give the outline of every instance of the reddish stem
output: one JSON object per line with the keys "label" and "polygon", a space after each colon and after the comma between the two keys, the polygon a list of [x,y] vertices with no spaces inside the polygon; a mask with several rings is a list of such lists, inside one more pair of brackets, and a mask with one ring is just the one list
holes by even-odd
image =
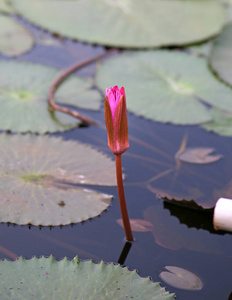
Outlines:
{"label": "reddish stem", "polygon": [[121,157],[121,155],[115,155],[116,171],[117,180],[118,194],[120,206],[121,213],[122,219],[127,241],[134,241],[134,240],[131,228],[128,214],[125,197],[124,190],[122,174]]}
{"label": "reddish stem", "polygon": [[94,121],[80,114],[76,111],[71,110],[64,107],[62,107],[55,102],[54,94],[57,89],[62,82],[71,74],[77,70],[88,65],[89,64],[94,62],[104,57],[117,51],[117,49],[111,49],[99,55],[76,64],[63,71],[53,82],[50,87],[48,96],[49,100],[48,99],[49,105],[51,110],[56,110],[70,115],[76,118],[77,118],[83,122],[90,125],[96,125],[98,124]]}

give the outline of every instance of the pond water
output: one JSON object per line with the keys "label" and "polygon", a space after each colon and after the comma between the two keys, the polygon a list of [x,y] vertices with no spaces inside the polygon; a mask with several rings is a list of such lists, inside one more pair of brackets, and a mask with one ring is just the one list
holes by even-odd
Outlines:
{"label": "pond water", "polygon": [[[139,275],[145,277],[150,276],[153,281],[159,281],[169,292],[175,292],[178,300],[231,299],[232,287],[232,256],[231,252],[232,244],[231,234],[214,232],[212,225],[213,210],[202,210],[174,204],[157,196],[157,189],[176,197],[183,195],[190,200],[195,198],[200,206],[211,209],[217,198],[228,195],[232,177],[231,158],[232,139],[209,133],[197,126],[177,126],[153,122],[128,114],[130,142],[130,149],[121,157],[125,175],[125,192],[129,214],[132,219],[145,219],[153,224],[152,231],[144,232],[134,232],[135,241],[132,245],[127,255],[121,256],[121,262],[131,270],[136,269]],[[114,195],[110,208],[98,217],[80,224],[58,227],[19,226],[10,224],[0,224],[1,241],[0,252],[0,258],[14,259],[15,255],[27,258],[44,255],[48,256],[52,254],[55,258],[60,259],[66,256],[70,259],[77,255],[82,259],[91,259],[95,262],[103,261],[117,263],[125,245],[124,232],[116,221],[121,218],[116,187],[93,187],[98,190]],[[104,51],[102,47],[96,47],[53,38],[48,34],[34,28],[30,28],[40,41],[30,53],[20,56],[17,60],[37,62],[63,68]],[[99,122],[100,126],[83,127],[55,135],[61,136],[66,140],[79,140],[93,145],[113,158],[113,156],[107,146],[107,138],[104,126],[104,113],[102,108],[100,112],[83,112]],[[187,291],[175,288],[162,281],[159,276],[159,272],[163,270],[166,265],[181,267],[194,273],[202,280],[203,288],[199,291]],[[215,163],[204,165],[181,163],[180,167],[176,166],[175,154],[186,136],[188,147],[207,147],[214,148],[217,153],[223,155],[222,159]],[[94,64],[79,71],[78,76],[92,76],[95,68]]]}

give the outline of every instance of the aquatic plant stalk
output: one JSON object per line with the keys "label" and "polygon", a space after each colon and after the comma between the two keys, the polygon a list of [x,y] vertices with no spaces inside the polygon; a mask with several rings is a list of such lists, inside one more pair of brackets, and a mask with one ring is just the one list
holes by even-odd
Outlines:
{"label": "aquatic plant stalk", "polygon": [[62,107],[55,102],[55,100],[54,95],[57,89],[61,84],[69,75],[78,70],[90,64],[91,63],[95,62],[100,59],[117,51],[117,49],[111,49],[101,54],[73,65],[67,69],[65,70],[60,74],[58,76],[53,82],[50,87],[49,91],[48,98],[49,107],[51,111],[56,110],[70,115],[76,118],[77,118],[84,123],[90,125],[97,125],[97,123],[87,117],[82,115],[76,111],[68,109],[69,108],[63,107]]}
{"label": "aquatic plant stalk", "polygon": [[115,155],[116,172],[117,180],[118,195],[119,199],[120,208],[122,219],[127,241],[134,241],[134,240],[131,228],[128,214],[125,197],[123,182],[122,173],[121,159],[121,155]]}
{"label": "aquatic plant stalk", "polygon": [[105,120],[108,138],[108,145],[111,150],[115,155],[116,171],[118,194],[122,219],[127,241],[132,241],[134,240],[130,224],[126,203],[124,191],[122,172],[121,159],[121,154],[125,152],[129,148],[127,119],[126,102],[125,92],[123,87],[119,90],[118,86],[112,87],[114,88],[106,89],[105,104]]}

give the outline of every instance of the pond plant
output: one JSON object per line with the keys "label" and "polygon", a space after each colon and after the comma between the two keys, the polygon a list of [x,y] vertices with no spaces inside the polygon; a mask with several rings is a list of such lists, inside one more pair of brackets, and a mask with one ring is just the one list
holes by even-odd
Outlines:
{"label": "pond plant", "polygon": [[[167,300],[176,298],[180,300],[232,300],[231,277],[231,234],[224,230],[231,230],[232,168],[231,150],[232,142],[232,0],[0,0],[0,237],[0,299],[108,300],[112,299]],[[122,154],[125,159],[122,173]]]}
{"label": "pond plant", "polygon": [[132,241],[134,240],[130,224],[126,203],[124,190],[122,173],[121,156],[129,147],[128,131],[127,116],[126,103],[126,99],[125,92],[123,87],[119,90],[118,85],[113,87],[108,90],[106,87],[105,96],[105,121],[107,130],[108,140],[108,145],[111,150],[115,155],[116,172],[118,191],[120,206],[121,213],[125,232],[127,241]]}

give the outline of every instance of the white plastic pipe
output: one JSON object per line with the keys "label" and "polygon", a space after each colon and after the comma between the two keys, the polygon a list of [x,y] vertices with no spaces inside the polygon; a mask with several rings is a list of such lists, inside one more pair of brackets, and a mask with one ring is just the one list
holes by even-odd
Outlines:
{"label": "white plastic pipe", "polygon": [[220,198],[217,202],[215,206],[214,213],[213,222],[214,228],[215,230],[219,230],[232,231],[232,199]]}

